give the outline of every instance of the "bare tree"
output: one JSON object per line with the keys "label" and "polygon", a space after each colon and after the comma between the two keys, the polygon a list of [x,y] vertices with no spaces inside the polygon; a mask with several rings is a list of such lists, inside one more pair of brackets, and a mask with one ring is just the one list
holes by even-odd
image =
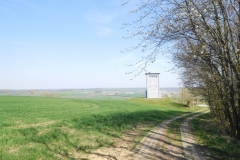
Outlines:
{"label": "bare tree", "polygon": [[139,19],[129,24],[124,24],[126,27],[135,28],[136,32],[130,32],[130,38],[136,36],[140,36],[141,40],[139,44],[132,49],[142,48],[142,51],[151,50],[151,53],[142,58],[137,64],[136,75],[140,74],[148,65],[155,61],[160,49],[167,43],[172,45],[172,49],[170,53],[173,57],[173,59],[179,69],[182,76],[183,82],[187,88],[204,95],[209,102],[211,107],[212,113],[224,122],[229,135],[240,139],[240,0],[141,0],[137,8],[130,12],[141,15]]}

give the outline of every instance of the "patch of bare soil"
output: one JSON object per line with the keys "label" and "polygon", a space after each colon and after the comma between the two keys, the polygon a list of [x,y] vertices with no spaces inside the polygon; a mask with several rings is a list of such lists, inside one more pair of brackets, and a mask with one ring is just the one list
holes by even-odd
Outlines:
{"label": "patch of bare soil", "polygon": [[144,131],[149,129],[153,124],[151,123],[145,123],[135,127],[134,130],[127,131],[123,133],[123,135],[119,138],[115,138],[113,147],[104,147],[91,152],[91,153],[88,157],[88,159],[95,160],[122,160],[131,159],[134,152],[130,149],[134,146],[136,138]]}

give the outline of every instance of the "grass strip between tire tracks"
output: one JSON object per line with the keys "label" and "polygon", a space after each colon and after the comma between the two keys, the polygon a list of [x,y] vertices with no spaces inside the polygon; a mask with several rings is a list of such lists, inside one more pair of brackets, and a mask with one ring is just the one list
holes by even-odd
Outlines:
{"label": "grass strip between tire tracks", "polygon": [[[183,121],[188,118],[193,116],[199,113],[200,112],[195,112],[195,113],[185,116],[181,118],[177,119],[170,124],[167,131],[167,141],[172,144],[177,146],[182,147],[182,141],[180,128]],[[198,111],[201,109],[199,108],[198,107],[196,111]]]}

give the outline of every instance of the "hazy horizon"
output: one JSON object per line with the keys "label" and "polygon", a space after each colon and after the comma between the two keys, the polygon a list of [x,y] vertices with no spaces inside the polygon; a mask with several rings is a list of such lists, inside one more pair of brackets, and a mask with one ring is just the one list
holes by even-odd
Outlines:
{"label": "hazy horizon", "polygon": [[[87,90],[102,89],[146,89],[146,87],[131,87],[133,88],[129,87],[114,87],[106,88],[102,88],[98,87],[100,88],[65,88],[51,89],[52,88],[48,89],[43,89],[45,88],[39,89],[33,89],[35,88],[27,89],[23,89],[25,88],[19,89],[10,89],[6,88],[0,89],[0,91],[11,90]],[[177,89],[178,88],[182,88],[180,87],[161,87],[158,89],[169,89],[173,88]]]}

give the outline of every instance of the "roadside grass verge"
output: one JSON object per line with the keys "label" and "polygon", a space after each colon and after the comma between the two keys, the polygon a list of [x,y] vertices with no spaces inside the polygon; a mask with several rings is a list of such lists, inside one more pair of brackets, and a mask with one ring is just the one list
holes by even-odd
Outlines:
{"label": "roadside grass verge", "polygon": [[218,159],[231,160],[235,160],[240,159],[240,141],[233,138],[231,138],[224,133],[224,131],[218,130],[218,125],[219,125],[210,114],[211,113],[207,113],[193,120],[193,128],[194,134],[198,140],[198,143],[202,145],[204,149],[206,149],[208,155],[207,155],[209,159]]}
{"label": "roadside grass verge", "polygon": [[149,123],[151,127],[165,120],[184,113],[191,111],[170,99],[160,99],[156,100],[142,99],[120,100],[91,100],[73,99],[51,98],[42,97],[0,96],[0,159],[28,159],[69,159],[84,158],[85,154],[91,152],[91,150],[101,147],[105,147],[112,146],[116,137],[121,137],[122,133],[128,130],[132,130],[141,123]]}

